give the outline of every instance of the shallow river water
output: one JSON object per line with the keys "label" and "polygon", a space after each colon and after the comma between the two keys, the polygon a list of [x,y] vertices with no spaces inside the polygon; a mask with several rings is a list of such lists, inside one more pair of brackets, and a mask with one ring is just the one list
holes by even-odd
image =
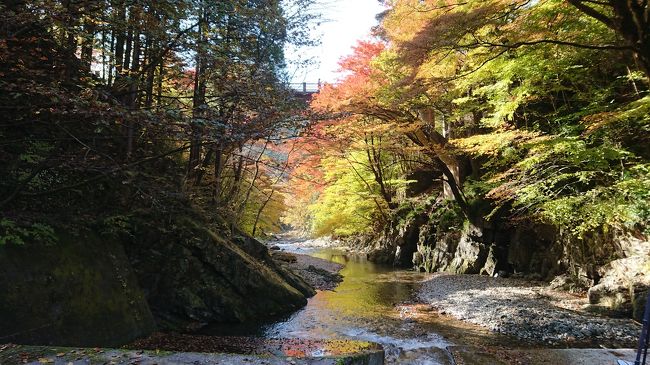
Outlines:
{"label": "shallow river water", "polygon": [[374,264],[361,257],[330,249],[304,249],[294,243],[278,244],[287,251],[308,254],[345,265],[341,272],[345,280],[333,291],[319,291],[304,308],[290,315],[268,323],[241,325],[230,327],[219,326],[218,330],[208,331],[216,335],[250,335],[272,338],[331,339],[351,339],[377,342],[383,345],[386,352],[387,364],[451,364],[450,354],[445,348],[457,344],[479,346],[499,346],[512,347],[517,345],[515,339],[493,334],[479,328],[434,313],[427,306],[414,304],[414,295],[423,280],[427,280],[427,274],[395,269]]}

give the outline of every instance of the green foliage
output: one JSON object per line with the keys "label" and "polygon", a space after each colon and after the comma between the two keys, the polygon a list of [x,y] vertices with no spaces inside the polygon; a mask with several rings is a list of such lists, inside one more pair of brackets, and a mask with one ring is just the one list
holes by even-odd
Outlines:
{"label": "green foliage", "polygon": [[[163,214],[180,209],[191,200],[214,223],[216,213],[231,219],[230,226],[240,223],[249,231],[270,185],[250,177],[252,152],[260,140],[289,140],[304,119],[293,117],[304,108],[304,103],[296,101],[286,83],[284,47],[314,44],[307,31],[318,15],[313,12],[311,0],[203,2],[184,0],[169,2],[94,1],[88,4],[46,1],[2,3],[0,13],[0,106],[3,116],[0,131],[0,210],[21,224],[5,222],[3,242],[28,242],[24,237],[46,239],[48,231],[34,222],[51,221],[66,231],[93,228],[107,235],[129,236],[137,214]],[[278,230],[278,212],[284,209],[274,198],[261,214],[260,229],[265,232]],[[221,155],[221,171],[214,171],[217,144]],[[214,177],[209,188],[197,172]],[[250,182],[253,188],[250,200],[244,184]],[[275,160],[278,165],[287,154],[281,151]],[[266,170],[258,175],[273,176]]]}
{"label": "green foliage", "polygon": [[[615,6],[604,1],[594,8],[613,19],[609,27],[564,0],[521,2],[471,0],[438,6],[445,2],[398,0],[389,2],[378,31],[382,39],[368,53],[369,43],[362,44],[341,64],[349,74],[338,84],[316,97],[314,108],[354,116],[337,131],[340,137],[331,152],[343,160],[360,151],[349,131],[362,135],[379,132],[396,142],[400,133],[406,140],[390,144],[391,164],[405,167],[388,180],[408,185],[407,177],[429,170],[428,178],[445,180],[451,171],[464,186],[452,190],[456,205],[440,183],[419,184],[417,191],[427,191],[429,198],[398,195],[388,208],[377,204],[377,187],[366,169],[357,174],[343,170],[339,161],[335,175],[330,177],[313,210],[317,232],[352,234],[387,224],[402,226],[427,213],[441,232],[452,232],[472,223],[489,221],[504,227],[544,224],[558,229],[568,264],[604,262],[616,256],[611,231],[650,235],[650,95],[647,58],[639,48],[645,41],[630,41],[628,25],[622,26],[629,5]],[[390,216],[375,227],[354,216],[356,212],[368,217]],[[359,184],[358,176],[369,186]]]}
{"label": "green foliage", "polygon": [[116,237],[119,237],[124,235],[128,236],[132,236],[131,232],[132,228],[131,215],[123,215],[115,215],[105,218],[101,223],[100,227],[100,231],[102,235],[108,235]]}
{"label": "green foliage", "polygon": [[37,242],[41,244],[48,245],[54,244],[59,240],[54,230],[51,226],[41,223],[33,223],[28,226],[21,226],[14,221],[3,217],[0,221],[0,245],[11,244],[18,245],[22,245],[28,242]]}
{"label": "green foliage", "polygon": [[437,233],[445,233],[455,231],[460,231],[463,227],[465,219],[460,209],[457,204],[450,200],[443,200],[443,201],[435,205],[431,215],[431,221],[436,223]]}
{"label": "green foliage", "polygon": [[647,163],[638,163],[638,157],[626,150],[606,143],[590,145],[583,137],[554,137],[532,143],[527,146],[527,155],[504,173],[496,175],[491,181],[498,185],[486,195],[502,204],[512,202],[513,209],[519,215],[528,216],[564,228],[566,232],[580,237],[589,232],[605,227],[625,229],[635,229],[639,227],[647,227],[649,222],[650,196],[648,168]]}
{"label": "green foliage", "polygon": [[624,171],[619,179],[610,186],[597,186],[592,189],[583,192],[541,202],[542,217],[560,227],[566,227],[572,234],[582,237],[587,233],[603,228],[607,231],[607,227],[630,230],[645,230],[645,235],[650,233],[650,164],[635,165],[628,171]]}
{"label": "green foliage", "polygon": [[[325,161],[326,171],[326,177],[329,183],[310,210],[313,217],[312,228],[313,234],[317,236],[327,235],[348,236],[368,231],[373,225],[375,218],[380,214],[377,204],[383,204],[379,195],[375,192],[367,190],[369,184],[374,190],[378,189],[372,175],[368,170],[357,167],[351,169],[350,159],[329,158]],[[385,205],[382,209],[386,209]]]}
{"label": "green foliage", "polygon": [[465,218],[460,208],[453,200],[445,199],[439,199],[434,195],[407,199],[401,202],[398,208],[393,211],[392,219],[398,230],[405,225],[411,224],[416,217],[426,215],[426,224],[433,225],[437,234],[443,234],[453,232],[460,232],[463,228],[466,222]]}
{"label": "green foliage", "polygon": [[238,225],[242,231],[252,235],[255,228],[255,235],[262,237],[271,234],[280,232],[282,230],[281,223],[281,215],[287,209],[282,194],[272,189],[262,191],[256,191],[252,193],[248,203],[243,209],[242,217],[238,220]]}

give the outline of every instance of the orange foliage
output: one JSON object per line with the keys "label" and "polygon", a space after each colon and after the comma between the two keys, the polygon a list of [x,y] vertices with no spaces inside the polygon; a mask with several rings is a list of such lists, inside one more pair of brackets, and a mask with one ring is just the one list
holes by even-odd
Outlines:
{"label": "orange foliage", "polygon": [[371,96],[378,86],[386,84],[385,78],[371,66],[374,59],[386,48],[385,44],[381,42],[359,41],[353,49],[353,53],[339,61],[340,71],[346,75],[342,81],[337,85],[326,85],[312,100],[311,107],[318,112],[345,111],[345,105],[355,104],[362,100]]}

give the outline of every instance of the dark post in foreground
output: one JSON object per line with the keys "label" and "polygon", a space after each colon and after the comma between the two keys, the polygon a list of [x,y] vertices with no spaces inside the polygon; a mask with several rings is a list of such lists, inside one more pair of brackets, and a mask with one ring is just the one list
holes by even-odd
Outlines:
{"label": "dark post in foreground", "polygon": [[645,365],[646,363],[648,351],[650,335],[650,290],[648,296],[646,302],[645,310],[643,320],[643,326],[641,334],[639,341],[639,344],[635,362],[635,365]]}
{"label": "dark post in foreground", "polygon": [[[643,319],[643,325],[641,333],[639,340],[638,348],[634,365],[646,365],[648,351],[650,340],[650,292],[648,292]],[[626,361],[622,360],[618,360],[618,365],[633,365]]]}

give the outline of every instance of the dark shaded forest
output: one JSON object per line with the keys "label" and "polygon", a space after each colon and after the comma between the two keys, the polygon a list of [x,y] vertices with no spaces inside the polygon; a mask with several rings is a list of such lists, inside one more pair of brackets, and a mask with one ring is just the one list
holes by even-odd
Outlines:
{"label": "dark shaded forest", "polygon": [[273,262],[263,245],[248,235],[277,229],[279,194],[274,194],[273,184],[286,168],[286,160],[267,161],[266,152],[285,148],[278,145],[305,123],[305,104],[288,85],[284,47],[314,44],[306,31],[316,16],[306,1],[102,1],[4,1],[0,6],[0,240],[1,339],[42,344],[108,345],[122,344],[158,328],[183,330],[216,321],[238,321],[271,316],[300,308],[315,291],[300,278]]}

